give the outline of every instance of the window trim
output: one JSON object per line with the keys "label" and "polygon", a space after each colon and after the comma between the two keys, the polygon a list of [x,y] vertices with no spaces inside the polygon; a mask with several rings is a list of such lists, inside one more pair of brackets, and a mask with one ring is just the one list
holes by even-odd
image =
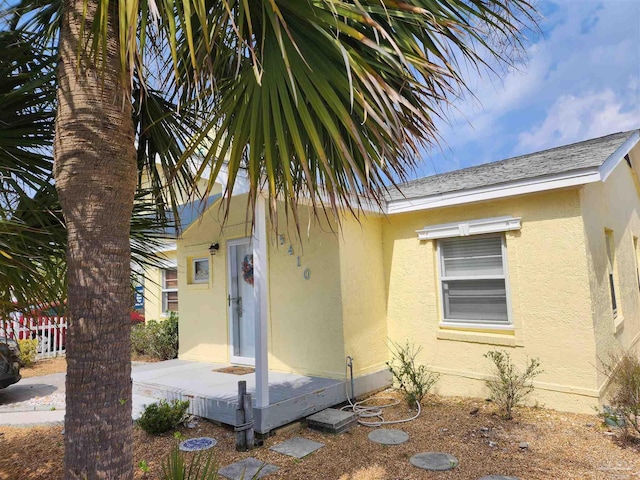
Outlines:
{"label": "window trim", "polygon": [[480,235],[512,231],[521,229],[521,217],[502,216],[500,217],[495,217],[471,220],[451,223],[426,226],[422,229],[416,231],[419,241],[452,238],[462,236]]}
{"label": "window trim", "polygon": [[636,277],[638,289],[638,293],[640,294],[640,263],[638,258],[639,248],[640,246],[638,237],[632,234],[632,242],[634,262],[635,267],[636,271]]}
{"label": "window trim", "polygon": [[616,281],[616,266],[615,243],[614,232],[610,229],[605,229],[605,242],[607,269],[607,281],[613,317],[615,321],[620,315],[620,304],[618,292],[620,291]]}
{"label": "window trim", "polygon": [[440,243],[441,240],[446,240],[461,237],[458,235],[441,238],[434,240],[436,245],[436,260],[437,268],[440,309],[440,319],[439,326],[445,328],[473,329],[484,330],[502,330],[513,331],[514,327],[508,266],[508,257],[507,252],[506,237],[504,233],[493,233],[484,235],[473,235],[477,238],[487,238],[492,237],[501,239],[501,248],[503,267],[503,275],[499,276],[494,275],[481,278],[484,279],[504,279],[507,313],[507,322],[489,322],[491,321],[481,322],[461,319],[457,320],[445,318],[445,302],[444,297],[443,282],[449,280],[471,280],[479,278],[477,277],[458,277],[448,278],[443,277],[443,260]]}
{"label": "window trim", "polygon": [[[191,279],[193,284],[206,284],[209,282],[211,265],[209,258],[205,257],[201,257],[197,258],[193,258],[191,262]],[[196,277],[196,266],[197,262],[203,262],[204,260],[207,264],[207,274],[206,278],[198,279]]]}
{"label": "window trim", "polygon": [[[174,288],[166,288],[166,272],[169,270],[175,270],[176,274],[176,285],[178,280],[178,276],[177,267],[173,266],[174,267],[161,268],[161,316],[169,316],[173,310],[168,310],[168,300],[169,299],[165,300],[165,293],[178,293],[178,287]],[[179,301],[179,293],[178,295],[178,303]],[[178,307],[179,309],[179,302]]]}

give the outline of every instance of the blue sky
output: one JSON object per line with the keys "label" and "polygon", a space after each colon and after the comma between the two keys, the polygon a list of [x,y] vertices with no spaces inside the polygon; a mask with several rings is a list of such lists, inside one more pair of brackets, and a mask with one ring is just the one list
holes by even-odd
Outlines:
{"label": "blue sky", "polygon": [[421,176],[444,172],[575,142],[616,132],[640,128],[640,0],[541,0],[537,5],[543,17],[540,26],[543,33],[531,37],[527,45],[527,61],[497,76],[486,74],[479,75],[468,73],[465,77],[476,98],[459,99],[449,113],[449,123],[437,123],[442,140],[441,147],[425,153],[424,162],[414,176]]}

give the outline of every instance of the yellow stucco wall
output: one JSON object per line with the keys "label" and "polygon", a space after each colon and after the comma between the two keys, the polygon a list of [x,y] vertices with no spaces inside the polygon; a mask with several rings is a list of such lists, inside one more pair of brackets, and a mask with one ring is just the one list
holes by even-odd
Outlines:
{"label": "yellow stucco wall", "polygon": [[[179,331],[180,339],[179,358],[187,360],[227,363],[229,359],[228,339],[229,335],[227,296],[227,267],[226,240],[247,237],[250,227],[246,222],[246,195],[234,199],[234,206],[229,213],[227,225],[223,231],[220,226],[222,213],[217,202],[204,213],[200,220],[195,222],[183,232],[182,238],[177,241],[178,255],[178,275],[180,327]],[[193,258],[209,258],[209,281],[205,283],[191,283],[190,271]],[[220,248],[215,256],[210,256],[208,249],[211,243],[220,243]]]}
{"label": "yellow stucco wall", "polygon": [[350,217],[344,218],[339,236],[341,288],[345,353],[353,358],[354,377],[385,369],[388,358],[386,310],[386,293],[384,271],[382,225],[387,219],[371,214],[360,218],[359,222]]}
{"label": "yellow stucco wall", "polygon": [[[584,253],[585,243],[578,188],[515,197],[503,200],[391,216],[383,228],[385,269],[388,307],[388,334],[393,341],[402,343],[407,340],[423,347],[419,360],[428,364],[443,375],[434,390],[440,394],[484,397],[488,393],[482,380],[487,378],[490,364],[482,355],[490,349],[507,350],[518,364],[523,365],[527,357],[539,357],[545,372],[536,379],[536,392],[530,399],[556,409],[587,412],[597,403],[597,384],[594,366],[595,344],[592,326],[588,268]],[[522,218],[522,230],[505,233],[513,331],[476,331],[440,328],[440,299],[435,241],[418,241],[416,231],[426,226],[508,215]]]}
{"label": "yellow stucco wall", "polygon": [[[145,282],[144,286],[145,298],[145,307],[144,309],[145,321],[154,320],[159,320],[163,318],[162,311],[162,280],[161,269],[153,267],[149,267],[144,269]],[[177,252],[174,250],[163,252],[158,254],[163,261],[174,262],[177,257]]]}
{"label": "yellow stucco wall", "polygon": [[[300,211],[303,241],[298,241],[294,231],[283,233],[283,245],[269,224],[268,262],[269,274],[269,369],[341,378],[344,373],[344,347],[341,317],[340,270],[337,237],[328,226],[309,219],[309,210],[301,206]],[[180,306],[180,359],[226,363],[230,361],[227,295],[227,240],[250,236],[250,225],[246,223],[246,196],[235,197],[224,230],[220,228],[221,213],[216,204],[204,214],[201,220],[186,230],[178,243],[178,263]],[[220,243],[220,250],[212,259],[209,284],[189,284],[189,267],[191,257],[209,257],[207,248],[214,242]],[[286,225],[285,217],[281,217],[279,225]],[[304,278],[305,269],[309,270],[309,280]],[[289,244],[294,254],[289,256]],[[296,264],[300,255],[300,267]]]}
{"label": "yellow stucco wall", "polygon": [[[323,220],[310,218],[310,208],[299,207],[302,240],[298,240],[292,224],[284,234],[284,244],[280,245],[280,238],[272,237],[269,245],[270,339],[270,349],[269,364],[272,369],[337,378],[342,378],[344,374],[344,342],[342,326],[342,301],[340,283],[340,262],[338,250],[338,237],[333,228]],[[281,207],[281,215],[278,220],[281,229],[287,224]],[[305,280],[304,273],[308,268],[309,278]],[[293,256],[288,253],[289,245],[293,250]],[[269,224],[268,231],[274,231]]]}
{"label": "yellow stucco wall", "polygon": [[[586,252],[591,271],[590,282],[593,304],[591,319],[596,335],[596,357],[591,361],[595,365],[599,365],[599,359],[607,359],[611,353],[618,353],[623,349],[637,347],[640,336],[640,293],[636,268],[638,252],[634,250],[634,237],[640,237],[640,220],[637,215],[640,208],[638,183],[634,178],[635,174],[623,159],[603,184],[600,182],[584,186],[581,196],[581,205],[584,218],[584,228],[587,239]],[[609,285],[605,239],[605,229],[612,231],[615,251],[614,268],[614,279],[618,309],[617,318],[613,316]],[[640,146],[636,146],[630,155],[635,172],[640,172]],[[598,387],[601,391],[604,401],[606,377],[598,368]]]}
{"label": "yellow stucco wall", "polygon": [[[161,294],[162,290],[161,284],[162,280],[161,269],[153,267],[148,267],[144,269],[145,285],[144,284],[145,299],[145,307],[144,309],[145,321],[162,319],[167,317],[162,315],[162,298]],[[177,260],[177,250],[170,250],[168,251],[160,251],[157,255],[161,261],[174,262]],[[196,182],[194,197],[197,198],[201,193],[205,191],[208,183],[207,179],[200,179]],[[178,204],[183,204],[189,202],[189,198],[184,194],[187,192],[177,192],[178,196],[177,200]],[[150,188],[150,181],[148,175],[144,172],[141,182],[142,188]],[[221,186],[214,183],[210,196],[221,192]],[[160,177],[164,183],[165,179],[162,171],[160,171]],[[198,200],[195,200],[197,205]]]}

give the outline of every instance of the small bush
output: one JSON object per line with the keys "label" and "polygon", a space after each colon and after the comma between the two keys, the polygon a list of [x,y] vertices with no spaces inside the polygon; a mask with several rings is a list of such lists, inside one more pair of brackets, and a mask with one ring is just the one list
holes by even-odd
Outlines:
{"label": "small bush", "polygon": [[628,350],[620,355],[611,355],[608,361],[602,361],[603,371],[610,380],[610,388],[608,398],[611,406],[602,415],[623,428],[628,435],[631,429],[640,434],[640,360],[637,355]]}
{"label": "small bush", "polygon": [[390,341],[391,345],[392,360],[386,363],[393,378],[395,384],[410,407],[414,407],[417,403],[421,403],[424,398],[439,379],[439,374],[431,371],[424,365],[416,365],[415,359],[421,350],[421,347],[416,347],[407,341],[404,346]]}
{"label": "small bush", "polygon": [[132,354],[137,355],[145,355],[149,345],[148,330],[145,324],[137,324],[131,326],[131,340]]}
{"label": "small bush", "polygon": [[176,428],[185,418],[187,409],[189,405],[189,401],[174,400],[170,402],[162,400],[160,402],[151,404],[145,407],[145,410],[138,421],[138,425],[145,431],[150,434],[160,434]]}
{"label": "small bush", "polygon": [[186,459],[184,452],[180,451],[177,443],[176,443],[162,465],[162,480],[214,480],[218,479],[218,463],[215,458],[213,449],[208,452],[200,451],[195,453],[189,463]]}
{"label": "small bush", "polygon": [[36,359],[37,354],[38,340],[36,339],[23,339],[18,341],[20,352],[20,362],[24,367],[28,367],[32,366]]}
{"label": "small bush", "polygon": [[131,333],[132,354],[137,355],[145,355],[162,360],[167,360],[176,358],[178,354],[178,316],[173,313],[167,319],[160,321],[151,320],[144,324],[136,325],[132,326]]}
{"label": "small bush", "polygon": [[499,351],[490,351],[483,355],[493,363],[493,371],[495,378],[486,382],[490,392],[490,397],[496,404],[500,410],[504,419],[511,419],[513,408],[521,404],[522,400],[534,390],[531,380],[543,372],[539,359],[535,358],[529,360],[525,371],[521,373],[512,363],[510,356],[507,352]]}

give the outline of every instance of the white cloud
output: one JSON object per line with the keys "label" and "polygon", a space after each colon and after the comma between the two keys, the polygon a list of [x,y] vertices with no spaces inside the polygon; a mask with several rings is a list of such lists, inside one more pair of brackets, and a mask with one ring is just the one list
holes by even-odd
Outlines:
{"label": "white cloud", "polygon": [[602,91],[589,93],[579,97],[572,95],[563,95],[548,109],[546,117],[542,123],[519,135],[516,150],[520,153],[530,152],[597,137],[616,132],[629,130],[640,127],[640,105],[635,101],[630,109],[625,108],[629,100],[617,95],[610,88]]}
{"label": "white cloud", "polygon": [[[513,146],[517,141],[519,130],[528,129],[531,134],[531,125],[541,121],[540,114],[547,113],[563,99],[573,97],[587,99],[593,97],[594,92],[610,91],[617,97],[626,95],[629,83],[637,83],[640,76],[640,58],[638,47],[640,40],[640,27],[637,20],[640,13],[640,4],[633,2],[558,1],[554,3],[557,8],[542,25],[546,35],[528,48],[529,64],[509,69],[501,80],[489,75],[480,76],[471,71],[467,76],[467,81],[478,100],[466,98],[454,103],[454,109],[450,114],[450,124],[438,123],[439,130],[444,140],[452,150],[477,142],[486,142],[499,136],[510,137]],[[623,112],[632,99],[621,98],[619,111]],[[628,115],[611,117],[611,121],[627,119]],[[513,115],[518,117],[517,125],[513,123]],[[636,91],[635,102],[639,98]]]}

